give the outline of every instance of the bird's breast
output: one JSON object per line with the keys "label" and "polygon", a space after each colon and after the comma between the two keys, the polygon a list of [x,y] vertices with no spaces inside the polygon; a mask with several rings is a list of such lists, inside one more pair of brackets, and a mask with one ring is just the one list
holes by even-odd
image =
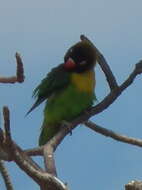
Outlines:
{"label": "bird's breast", "polygon": [[88,72],[80,73],[73,73],[71,77],[71,80],[74,86],[76,86],[78,90],[83,92],[92,93],[94,91],[95,83],[95,72],[93,71],[86,71]]}

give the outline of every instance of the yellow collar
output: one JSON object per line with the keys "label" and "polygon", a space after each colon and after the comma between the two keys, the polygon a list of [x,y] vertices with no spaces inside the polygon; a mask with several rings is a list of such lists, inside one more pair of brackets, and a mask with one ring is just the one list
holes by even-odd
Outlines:
{"label": "yellow collar", "polygon": [[78,90],[89,93],[93,93],[95,86],[95,72],[91,70],[92,71],[89,71],[81,73],[73,73],[71,76],[71,80],[74,85],[78,88]]}

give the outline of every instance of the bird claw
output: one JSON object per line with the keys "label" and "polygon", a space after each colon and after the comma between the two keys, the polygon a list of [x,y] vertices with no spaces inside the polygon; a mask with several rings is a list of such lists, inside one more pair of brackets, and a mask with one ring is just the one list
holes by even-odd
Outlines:
{"label": "bird claw", "polygon": [[70,127],[72,127],[71,123],[70,123],[66,121],[62,121],[61,127],[67,127],[71,137],[72,133],[72,128]]}

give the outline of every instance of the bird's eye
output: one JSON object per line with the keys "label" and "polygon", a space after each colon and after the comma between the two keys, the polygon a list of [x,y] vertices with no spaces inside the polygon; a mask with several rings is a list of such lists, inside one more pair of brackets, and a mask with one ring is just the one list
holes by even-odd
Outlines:
{"label": "bird's eye", "polygon": [[85,61],[83,61],[78,64],[82,65],[86,65],[87,62]]}

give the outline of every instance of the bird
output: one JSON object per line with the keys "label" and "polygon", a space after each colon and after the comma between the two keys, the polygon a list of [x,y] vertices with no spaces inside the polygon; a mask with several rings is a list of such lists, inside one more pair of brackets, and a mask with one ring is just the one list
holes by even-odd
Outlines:
{"label": "bird", "polygon": [[96,84],[95,75],[95,71],[94,69],[96,65],[97,56],[94,47],[87,40],[83,40],[78,42],[69,48],[65,54],[63,63],[60,64],[52,69],[35,89],[33,92],[33,97],[36,99],[34,104],[31,108],[27,113],[28,115],[32,111],[43,102],[46,101],[44,111],[44,116],[41,128],[41,132],[39,138],[39,146],[46,144],[60,129],[63,121],[70,122],[78,116],[84,111],[92,106],[96,100],[95,89]]}

